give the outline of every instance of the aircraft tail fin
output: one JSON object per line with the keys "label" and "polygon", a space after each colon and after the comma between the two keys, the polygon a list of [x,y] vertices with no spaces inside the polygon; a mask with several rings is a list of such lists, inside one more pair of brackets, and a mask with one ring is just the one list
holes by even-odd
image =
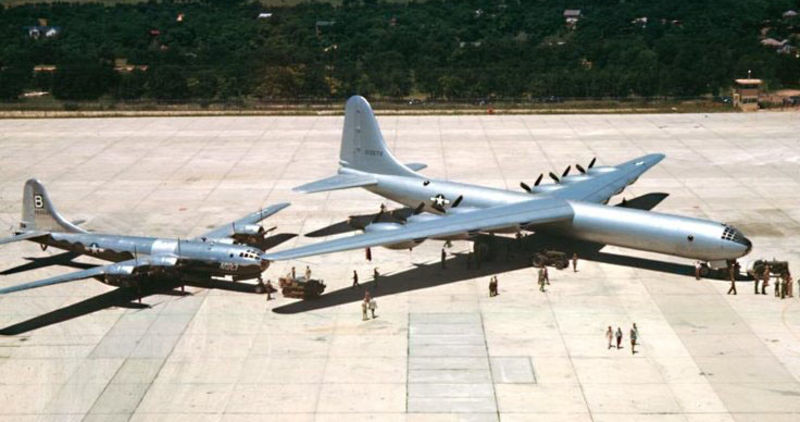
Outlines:
{"label": "aircraft tail fin", "polygon": [[389,150],[383,137],[372,109],[366,99],[360,96],[353,96],[346,101],[345,112],[345,118],[340,151],[340,163],[342,167],[369,173],[409,176],[417,176],[414,171],[397,160]]}
{"label": "aircraft tail fin", "polygon": [[43,184],[35,179],[30,179],[25,183],[23,197],[22,218],[20,224],[20,232],[64,232],[85,233],[86,231],[73,224],[61,216],[53,205]]}

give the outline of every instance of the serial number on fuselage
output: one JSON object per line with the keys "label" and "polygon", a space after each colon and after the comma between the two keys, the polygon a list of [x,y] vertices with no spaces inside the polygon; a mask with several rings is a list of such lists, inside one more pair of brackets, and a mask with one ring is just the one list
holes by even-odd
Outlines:
{"label": "serial number on fuselage", "polygon": [[239,267],[239,265],[235,263],[222,262],[219,266],[221,270],[230,271],[236,271]]}

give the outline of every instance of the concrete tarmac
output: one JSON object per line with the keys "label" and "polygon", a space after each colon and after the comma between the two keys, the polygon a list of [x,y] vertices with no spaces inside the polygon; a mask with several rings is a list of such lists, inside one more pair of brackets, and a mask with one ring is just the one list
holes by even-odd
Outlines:
{"label": "concrete tarmac", "polygon": [[[610,247],[578,265],[578,272],[551,270],[552,284],[541,294],[524,250],[473,270],[466,267],[467,242],[454,242],[446,270],[439,269],[440,242],[426,242],[411,252],[374,248],[370,264],[360,250],[271,265],[264,276],[274,281],[296,265],[300,274],[307,264],[328,286],[325,297],[307,303],[281,297],[272,301],[228,283],[213,289],[188,287],[189,295],[149,295],[136,307],[134,298],[92,279],[0,296],[0,328],[19,333],[0,337],[0,420],[359,421],[517,421],[528,420],[627,421],[794,421],[800,419],[800,304],[797,297],[784,300],[753,294],[751,282],[738,283],[738,296],[727,296],[727,282],[694,279],[688,260]],[[43,181],[60,212],[96,231],[188,238],[274,202],[291,201],[294,205],[265,222],[283,232],[307,233],[359,213],[377,212],[381,199],[361,189],[301,196],[290,191],[294,186],[335,173],[343,117],[218,117],[0,120],[0,225],[7,229],[18,223],[23,182],[33,176]],[[598,164],[618,163],[646,153],[663,152],[668,157],[612,202],[652,192],[671,194],[655,210],[733,223],[755,243],[750,257],[787,259],[800,273],[800,120],[796,113],[723,114],[379,117],[383,132],[395,155],[406,162],[427,162],[426,175],[511,189],[544,173],[598,158]],[[0,247],[0,284],[7,286],[75,270],[62,265],[44,266],[62,252],[18,242]],[[378,298],[377,318],[362,322],[359,302],[367,288]],[[620,350],[607,348],[604,333],[609,325],[626,333]],[[641,334],[637,354],[631,354],[628,332],[635,321]],[[488,298],[489,276],[498,274],[500,296]],[[285,248],[321,240],[298,237],[278,247]],[[358,270],[363,286],[350,289],[352,270]],[[385,275],[376,287],[370,278],[375,265]],[[75,262],[99,263],[84,256]]]}

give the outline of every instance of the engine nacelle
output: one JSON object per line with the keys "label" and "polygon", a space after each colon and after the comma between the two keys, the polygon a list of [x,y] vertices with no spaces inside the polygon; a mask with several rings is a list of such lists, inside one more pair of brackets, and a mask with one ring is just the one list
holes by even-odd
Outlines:
{"label": "engine nacelle", "polygon": [[[375,232],[393,231],[402,228],[403,224],[387,222],[380,222],[378,223],[373,223],[368,225],[364,228],[364,232],[368,233]],[[411,249],[422,243],[423,240],[413,240],[391,244],[383,245],[382,246],[388,249],[402,250],[405,249]]]}
{"label": "engine nacelle", "polygon": [[255,236],[263,233],[264,231],[263,226],[255,224],[247,224],[243,225],[238,225],[234,227],[234,235],[249,236]]}

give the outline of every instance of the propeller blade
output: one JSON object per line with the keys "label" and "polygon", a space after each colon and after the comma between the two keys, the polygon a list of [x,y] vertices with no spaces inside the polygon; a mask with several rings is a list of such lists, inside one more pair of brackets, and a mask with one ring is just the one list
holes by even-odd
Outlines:
{"label": "propeller blade", "polygon": [[532,190],[526,183],[522,182],[520,182],[520,187],[527,192],[531,192]]}
{"label": "propeller blade", "polygon": [[555,183],[559,183],[560,181],[560,180],[557,175],[556,176],[553,172],[549,172],[549,176],[553,179]]}
{"label": "propeller blade", "polygon": [[576,169],[582,174],[586,174],[586,170],[579,164],[576,164]]}
{"label": "propeller blade", "polygon": [[571,166],[568,166],[562,174],[562,177],[566,177],[570,171],[571,170]]}
{"label": "propeller blade", "polygon": [[463,199],[463,195],[460,195],[453,203],[451,206],[451,208],[455,208],[460,204]]}
{"label": "propeller blade", "polygon": [[594,157],[591,161],[588,166],[588,168],[592,168],[594,165],[596,161],[596,157]]}
{"label": "propeller blade", "polygon": [[375,216],[372,221],[372,223],[376,223],[379,222],[384,213],[383,209],[380,210]]}
{"label": "propeller blade", "polygon": [[540,174],[536,180],[534,184],[534,186],[538,186],[541,182],[543,178],[544,174],[542,173],[540,173]]}
{"label": "propeller blade", "polygon": [[423,212],[425,206],[425,202],[422,202],[414,209],[413,214],[415,215],[419,214],[422,212]]}

